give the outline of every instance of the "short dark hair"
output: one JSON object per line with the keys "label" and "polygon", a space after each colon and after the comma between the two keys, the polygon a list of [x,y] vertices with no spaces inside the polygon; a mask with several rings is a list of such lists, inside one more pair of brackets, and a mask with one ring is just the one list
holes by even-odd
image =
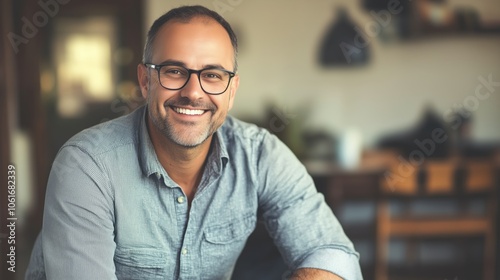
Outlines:
{"label": "short dark hair", "polygon": [[220,24],[227,32],[234,50],[234,71],[237,71],[237,59],[238,47],[237,38],[229,23],[220,15],[218,13],[200,5],[196,5],[192,6],[184,6],[172,9],[157,19],[155,21],[148,32],[145,46],[143,54],[143,63],[151,62],[153,50],[153,43],[160,28],[166,23],[173,20],[185,23],[187,23],[195,17],[206,17],[214,20]]}

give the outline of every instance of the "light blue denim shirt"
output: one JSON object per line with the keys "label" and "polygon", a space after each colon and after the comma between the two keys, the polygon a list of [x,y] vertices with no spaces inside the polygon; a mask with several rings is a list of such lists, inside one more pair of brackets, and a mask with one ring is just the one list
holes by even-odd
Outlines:
{"label": "light blue denim shirt", "polygon": [[332,271],[347,280],[361,280],[358,255],[329,207],[325,204],[323,196],[317,192],[313,182],[303,166],[285,145],[265,130],[229,117],[215,134],[202,178],[190,207],[182,190],[169,176],[158,161],[145,124],[146,107],[141,107],[129,115],[95,126],[76,135],[61,148],[53,164],[48,184],[40,246],[34,249],[33,256],[43,255],[43,265],[32,259],[28,273],[44,270],[48,279],[230,279],[235,263],[258,220],[263,221],[291,271],[304,266]]}

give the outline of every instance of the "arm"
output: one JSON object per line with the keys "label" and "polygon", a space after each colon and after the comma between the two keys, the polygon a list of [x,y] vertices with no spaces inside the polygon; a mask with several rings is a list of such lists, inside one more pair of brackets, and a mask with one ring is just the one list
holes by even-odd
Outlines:
{"label": "arm", "polygon": [[313,268],[329,272],[347,280],[358,280],[362,279],[359,263],[359,257],[330,208],[325,202],[322,194],[318,193],[311,178],[303,166],[287,147],[273,136],[266,135],[256,152],[258,169],[257,173],[260,181],[259,202],[260,218],[264,220],[269,233],[291,271],[295,271],[302,268]]}
{"label": "arm", "polygon": [[343,280],[342,278],[328,271],[318,269],[308,268],[302,268],[298,269],[291,275],[289,279],[292,280]]}
{"label": "arm", "polygon": [[99,165],[85,152],[74,146],[66,146],[61,149],[53,164],[47,187],[42,234],[42,243],[47,279],[116,279],[113,258],[115,249],[114,236],[112,196],[108,188],[108,181]]}

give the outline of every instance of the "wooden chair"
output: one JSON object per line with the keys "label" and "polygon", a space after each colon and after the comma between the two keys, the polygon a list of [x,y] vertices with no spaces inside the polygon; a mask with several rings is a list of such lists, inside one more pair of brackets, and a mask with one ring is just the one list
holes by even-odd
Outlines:
{"label": "wooden chair", "polygon": [[[435,160],[427,159],[425,163],[420,166],[412,173],[397,177],[398,166],[394,166],[388,171],[401,180],[393,181],[391,186],[387,186],[390,180],[381,181],[382,191],[377,210],[376,273],[376,280],[389,280],[388,269],[388,254],[389,242],[391,238],[413,239],[435,237],[472,236],[482,236],[484,241],[483,252],[483,280],[493,280],[495,269],[495,243],[496,199],[495,192],[498,185],[493,162],[486,160],[461,160],[457,159]],[[397,217],[391,216],[389,205],[390,200],[395,198],[402,199],[405,206],[416,199],[433,197],[445,198],[455,201],[460,205],[458,213],[440,216],[435,215],[429,216],[416,215],[407,209]],[[483,215],[472,215],[466,211],[464,206],[470,197],[479,197],[484,199],[485,210]]]}

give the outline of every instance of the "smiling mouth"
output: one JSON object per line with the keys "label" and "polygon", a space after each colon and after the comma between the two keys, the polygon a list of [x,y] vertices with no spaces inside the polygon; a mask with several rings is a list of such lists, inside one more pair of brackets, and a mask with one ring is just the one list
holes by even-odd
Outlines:
{"label": "smiling mouth", "polygon": [[205,110],[197,109],[189,109],[185,108],[175,107],[172,106],[171,108],[177,113],[185,115],[192,115],[196,116],[197,115],[201,115],[205,113]]}

